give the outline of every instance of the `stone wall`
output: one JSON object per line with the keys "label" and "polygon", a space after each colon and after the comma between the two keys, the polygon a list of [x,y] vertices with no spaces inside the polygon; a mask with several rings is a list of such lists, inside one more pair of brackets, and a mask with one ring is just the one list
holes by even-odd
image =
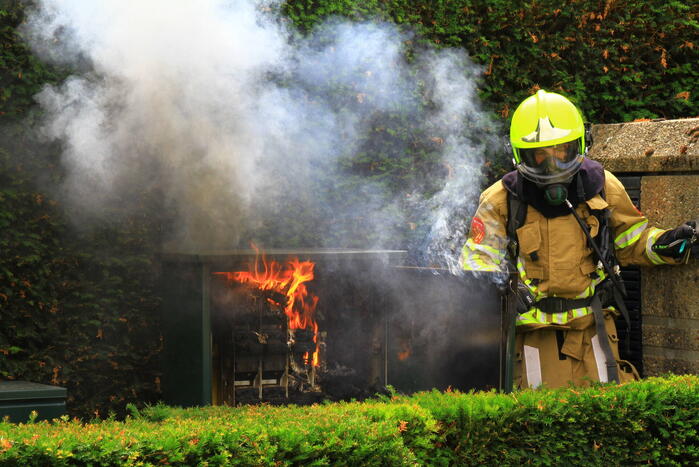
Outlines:
{"label": "stone wall", "polygon": [[[641,208],[652,224],[661,228],[672,228],[687,220],[699,218],[699,118],[675,120],[626,123],[592,126],[593,143],[589,155],[618,176],[641,176]],[[688,265],[642,268],[641,281],[641,298],[644,372],[647,377],[669,372],[699,374],[699,261],[693,259]]]}

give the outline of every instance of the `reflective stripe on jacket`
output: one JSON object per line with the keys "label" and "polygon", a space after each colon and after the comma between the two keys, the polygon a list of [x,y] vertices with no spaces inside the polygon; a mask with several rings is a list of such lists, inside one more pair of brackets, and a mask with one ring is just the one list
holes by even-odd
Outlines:
{"label": "reflective stripe on jacket", "polygon": [[[522,281],[528,288],[536,301],[544,297],[585,298],[594,294],[595,288],[605,277],[603,270],[598,269],[593,259],[593,250],[588,247],[585,235],[572,214],[547,219],[533,207],[528,205],[526,222],[516,231],[520,247],[517,267]],[[655,265],[675,262],[652,252],[651,247],[664,230],[649,226],[648,221],[634,206],[620,181],[612,174],[605,170],[605,199],[598,195],[576,207],[576,212],[586,222],[593,237],[598,234],[599,223],[589,210],[609,208],[610,222],[617,258],[622,265]],[[506,232],[507,214],[507,192],[502,181],[498,181],[481,194],[479,207],[474,217],[471,230],[462,251],[462,264],[464,269],[476,271],[496,271],[507,272],[506,255],[508,241]],[[534,307],[518,317],[517,324],[535,327],[547,326],[551,323],[563,324],[591,313],[591,309],[587,307],[556,314],[547,314]]]}

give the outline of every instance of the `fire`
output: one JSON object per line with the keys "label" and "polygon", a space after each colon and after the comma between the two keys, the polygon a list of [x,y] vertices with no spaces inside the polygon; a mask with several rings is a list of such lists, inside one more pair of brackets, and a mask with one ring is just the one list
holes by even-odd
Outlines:
{"label": "fire", "polygon": [[274,299],[268,298],[271,303],[282,307],[288,320],[288,328],[292,330],[310,328],[313,332],[313,341],[316,347],[311,358],[307,352],[304,356],[304,363],[319,367],[318,342],[318,326],[314,317],[319,298],[307,290],[306,283],[314,280],[314,271],[315,263],[311,261],[300,261],[296,258],[291,258],[283,265],[274,260],[268,261],[265,255],[255,248],[257,252],[255,262],[248,266],[248,271],[222,272],[214,273],[224,275],[228,280],[246,284],[253,288],[277,292],[286,299],[284,303],[277,303]]}
{"label": "fire", "polygon": [[397,357],[399,361],[403,361],[410,357],[412,353],[412,350],[410,344],[404,341],[400,343],[401,350],[397,352]]}

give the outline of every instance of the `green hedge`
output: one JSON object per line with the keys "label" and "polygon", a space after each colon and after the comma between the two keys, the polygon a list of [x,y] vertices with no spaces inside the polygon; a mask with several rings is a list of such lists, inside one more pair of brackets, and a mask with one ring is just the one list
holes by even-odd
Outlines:
{"label": "green hedge", "polygon": [[397,396],[377,401],[327,404],[304,407],[251,406],[240,408],[214,407],[182,410],[158,405],[138,412],[124,422],[110,420],[85,424],[72,420],[22,424],[0,423],[0,463],[22,465],[362,465],[627,465],[631,464],[698,465],[699,456],[699,376],[673,376],[665,379],[657,378],[621,386],[607,385],[583,389],[527,390],[508,395],[489,393],[428,392],[409,397]]}

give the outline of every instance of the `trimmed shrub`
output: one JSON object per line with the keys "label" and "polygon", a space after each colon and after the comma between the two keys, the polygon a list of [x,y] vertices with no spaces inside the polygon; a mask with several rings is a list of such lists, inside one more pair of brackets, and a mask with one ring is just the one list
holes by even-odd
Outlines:
{"label": "trimmed shrub", "polygon": [[699,461],[699,376],[670,376],[626,384],[552,390],[526,390],[507,395],[495,393],[430,392],[366,402],[337,403],[300,407],[249,406],[240,408],[214,407],[183,409],[156,406],[135,412],[124,422],[109,420],[86,424],[68,419],[26,424],[0,423],[0,463],[6,465],[326,465],[625,465],[629,464],[696,465]]}

